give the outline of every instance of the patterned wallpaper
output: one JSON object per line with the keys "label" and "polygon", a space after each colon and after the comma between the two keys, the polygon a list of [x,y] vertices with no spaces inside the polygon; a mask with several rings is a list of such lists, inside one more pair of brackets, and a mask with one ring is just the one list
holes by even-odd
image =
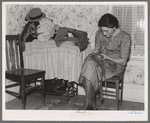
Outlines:
{"label": "patterned wallpaper", "polygon": [[145,81],[144,76],[145,76],[144,65],[144,60],[140,61],[141,60],[137,61],[139,60],[132,60],[128,62],[125,73],[124,79],[124,83],[126,83],[130,84],[131,82],[131,84],[144,85]]}
{"label": "patterned wallpaper", "polygon": [[[107,5],[16,5],[12,4],[14,5],[7,5],[6,8],[6,34],[16,34],[21,33],[22,30],[24,25],[26,24],[26,21],[24,19],[27,13],[34,7],[38,7],[45,13],[48,18],[52,19],[54,23],[59,25],[63,27],[68,27],[86,31],[88,34],[88,38],[90,39],[91,47],[94,48],[94,46],[95,34],[98,29],[97,23],[101,16],[106,13],[109,12],[109,6]],[[144,65],[142,66],[131,64],[130,63],[131,62],[132,64],[132,60],[129,62],[129,66],[127,67],[125,75],[125,82],[128,83],[138,84],[143,85],[144,83]],[[144,60],[142,61],[140,61],[139,64],[144,64]]]}
{"label": "patterned wallpaper", "polygon": [[90,40],[92,48],[94,48],[94,45],[95,33],[98,29],[97,25],[98,21],[102,15],[108,12],[108,10],[109,10],[107,5],[7,5],[6,8],[7,8],[6,19],[6,34],[17,34],[21,32],[23,28],[23,27],[26,23],[26,21],[24,19],[27,13],[34,7],[38,7],[45,13],[48,18],[52,19],[54,23],[59,25],[63,27],[68,27],[86,31],[88,33],[88,37]]}

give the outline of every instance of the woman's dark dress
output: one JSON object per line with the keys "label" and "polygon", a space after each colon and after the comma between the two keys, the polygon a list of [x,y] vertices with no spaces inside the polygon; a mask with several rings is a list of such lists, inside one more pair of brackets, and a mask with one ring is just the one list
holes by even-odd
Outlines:
{"label": "woman's dark dress", "polygon": [[[95,50],[108,56],[111,58],[118,59],[124,59],[128,60],[129,59],[130,51],[130,46],[131,42],[130,35],[124,31],[120,30],[122,31],[112,40],[111,38],[108,38],[102,34],[100,30],[98,30],[96,34],[95,41]],[[79,83],[82,83],[83,76],[84,77],[91,82],[95,90],[96,92],[98,88],[98,83],[101,79],[101,74],[100,76],[101,71],[100,67],[98,65],[94,60],[87,57],[82,66],[81,73],[79,79]],[[126,65],[122,65],[114,63],[114,66],[113,64],[109,66],[107,63],[105,73],[106,79],[107,79],[120,73],[123,71],[124,71]],[[116,64],[116,68],[115,66]]]}

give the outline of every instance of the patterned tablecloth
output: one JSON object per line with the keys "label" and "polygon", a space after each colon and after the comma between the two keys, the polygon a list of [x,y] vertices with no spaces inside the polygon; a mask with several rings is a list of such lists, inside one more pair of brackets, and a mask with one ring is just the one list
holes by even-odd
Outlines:
{"label": "patterned tablecloth", "polygon": [[52,79],[55,77],[57,77],[59,79],[63,78],[61,79],[69,80],[69,82],[73,81],[78,82],[78,78],[80,74],[80,69],[81,71],[82,64],[87,55],[91,52],[91,45],[89,44],[87,48],[87,49],[82,52],[80,52],[79,47],[75,46],[71,41],[67,41],[65,42],[59,47],[56,46],[54,40],[49,40],[48,42],[44,42],[44,43],[37,40],[35,40],[32,42],[26,43],[26,49],[24,53],[23,52],[24,58],[24,67],[27,68],[45,70],[46,72],[45,79]]}

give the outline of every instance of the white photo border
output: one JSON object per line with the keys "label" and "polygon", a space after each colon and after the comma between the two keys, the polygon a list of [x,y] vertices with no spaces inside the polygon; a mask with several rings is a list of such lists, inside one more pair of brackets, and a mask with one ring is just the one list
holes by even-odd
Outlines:
{"label": "white photo border", "polygon": [[[148,3],[146,2],[117,2],[111,1],[113,2],[2,2],[2,50],[3,48],[2,57],[2,120],[7,121],[147,121],[148,119],[148,56],[148,7]],[[94,5],[105,5],[124,4],[128,5],[135,4],[144,5],[146,9],[145,10],[145,21],[146,19],[145,28],[145,77],[145,104],[144,111],[137,111],[133,113],[135,114],[131,114],[132,111],[87,111],[84,113],[77,113],[77,111],[51,110],[6,110],[5,107],[5,58],[5,33],[6,31],[5,26],[6,12],[5,12],[7,4],[38,4],[42,5],[49,4],[53,4],[57,5],[62,4],[69,5],[76,4],[83,5],[87,4]]]}

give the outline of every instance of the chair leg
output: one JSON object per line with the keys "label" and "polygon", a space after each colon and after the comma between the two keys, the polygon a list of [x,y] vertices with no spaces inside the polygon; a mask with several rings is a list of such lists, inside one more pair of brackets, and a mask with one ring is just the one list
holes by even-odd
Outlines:
{"label": "chair leg", "polygon": [[45,105],[45,75],[44,73],[41,79],[42,85],[42,98],[43,108]]}
{"label": "chair leg", "polygon": [[119,81],[120,80],[116,81],[116,105],[118,111],[119,108]]}
{"label": "chair leg", "polygon": [[[22,91],[22,84],[20,84],[19,93],[21,94]],[[22,97],[22,95],[21,95],[19,97],[20,100]]]}
{"label": "chair leg", "polygon": [[122,106],[123,94],[123,79],[121,82],[121,104]]}
{"label": "chair leg", "polygon": [[22,77],[21,86],[21,92],[22,104],[22,109],[25,109],[26,107],[26,103],[25,90],[25,82],[23,78]]}
{"label": "chair leg", "polygon": [[78,83],[76,83],[76,95],[78,95]]}

